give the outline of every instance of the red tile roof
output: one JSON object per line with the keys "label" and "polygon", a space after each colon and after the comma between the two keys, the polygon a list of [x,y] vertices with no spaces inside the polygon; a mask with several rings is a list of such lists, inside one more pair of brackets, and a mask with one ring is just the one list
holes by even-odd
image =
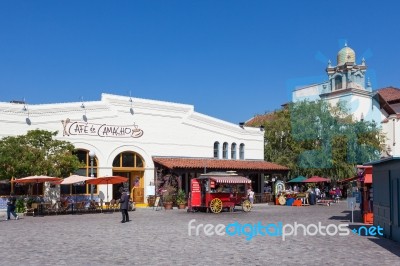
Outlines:
{"label": "red tile roof", "polygon": [[190,158],[178,157],[180,158],[172,157],[153,157],[153,161],[166,167],[171,169],[176,168],[195,168],[200,169],[204,168],[211,169],[242,170],[289,170],[289,168],[278,164],[265,161],[257,160],[227,160],[207,158]]}
{"label": "red tile roof", "polygon": [[275,117],[275,112],[271,112],[273,113],[269,113],[261,115],[257,115],[245,122],[246,126],[256,126],[264,125],[265,122],[273,120]]}
{"label": "red tile roof", "polygon": [[391,102],[400,100],[400,89],[393,87],[386,87],[388,88],[383,88],[378,90],[377,93],[379,93],[382,98],[389,103]]}

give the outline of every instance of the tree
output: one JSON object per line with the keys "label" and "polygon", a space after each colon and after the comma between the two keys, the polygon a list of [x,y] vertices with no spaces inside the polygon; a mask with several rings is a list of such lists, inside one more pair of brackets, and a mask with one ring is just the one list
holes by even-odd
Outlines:
{"label": "tree", "polygon": [[58,132],[51,132],[43,130],[28,131],[26,135],[14,136],[6,137],[0,140],[0,179],[10,179],[12,176],[17,178],[32,175],[45,175],[61,177],[65,177],[78,169],[81,165],[78,159],[73,153],[74,147],[71,143],[54,139]]}
{"label": "tree", "polygon": [[362,164],[379,158],[383,140],[381,131],[375,123],[367,121],[354,121],[343,103],[339,103],[335,106],[331,106],[324,101],[309,102],[304,101],[290,104],[283,109],[275,112],[274,119],[265,122],[265,159],[287,166],[291,169],[291,176],[303,175],[307,176],[318,175],[329,177],[335,180],[342,179],[354,175],[354,168],[356,164]]}

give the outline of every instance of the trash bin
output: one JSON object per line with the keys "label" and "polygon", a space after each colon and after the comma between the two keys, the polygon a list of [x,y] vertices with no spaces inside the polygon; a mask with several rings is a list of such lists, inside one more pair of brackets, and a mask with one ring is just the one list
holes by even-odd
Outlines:
{"label": "trash bin", "polygon": [[316,194],[312,193],[310,193],[309,196],[309,204],[311,205],[315,205],[316,203]]}

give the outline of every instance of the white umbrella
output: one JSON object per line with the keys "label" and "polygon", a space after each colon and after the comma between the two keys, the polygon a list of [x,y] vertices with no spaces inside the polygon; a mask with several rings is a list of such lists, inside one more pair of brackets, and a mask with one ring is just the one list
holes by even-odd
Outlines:
{"label": "white umbrella", "polygon": [[71,175],[63,180],[60,184],[63,185],[68,185],[78,183],[84,182],[88,180],[94,179],[95,178],[91,177],[76,175]]}
{"label": "white umbrella", "polygon": [[[77,175],[71,175],[63,180],[60,184],[61,185],[68,185],[82,183],[88,180],[95,179],[92,177],[83,176]],[[77,201],[76,190],[76,186],[75,189],[75,202]],[[72,204],[72,214],[74,211],[74,204]]]}

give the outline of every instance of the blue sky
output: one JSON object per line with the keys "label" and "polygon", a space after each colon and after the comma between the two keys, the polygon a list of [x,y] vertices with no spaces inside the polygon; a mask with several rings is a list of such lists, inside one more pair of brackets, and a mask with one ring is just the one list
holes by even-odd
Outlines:
{"label": "blue sky", "polygon": [[400,4],[395,1],[270,1],[164,0],[120,1],[8,1],[0,0],[0,102],[25,99],[30,104],[80,101],[81,97],[86,101],[99,100],[102,92],[137,97],[195,105],[196,111],[234,123],[245,121],[255,115],[279,108],[281,104],[290,101],[292,88],[288,84],[309,84],[326,79],[325,69],[329,58],[336,65],[336,55],[346,39],[349,46],[355,50],[357,63],[365,56],[374,89],[390,86],[400,87],[399,71],[400,55],[399,51],[400,37],[398,14]]}

